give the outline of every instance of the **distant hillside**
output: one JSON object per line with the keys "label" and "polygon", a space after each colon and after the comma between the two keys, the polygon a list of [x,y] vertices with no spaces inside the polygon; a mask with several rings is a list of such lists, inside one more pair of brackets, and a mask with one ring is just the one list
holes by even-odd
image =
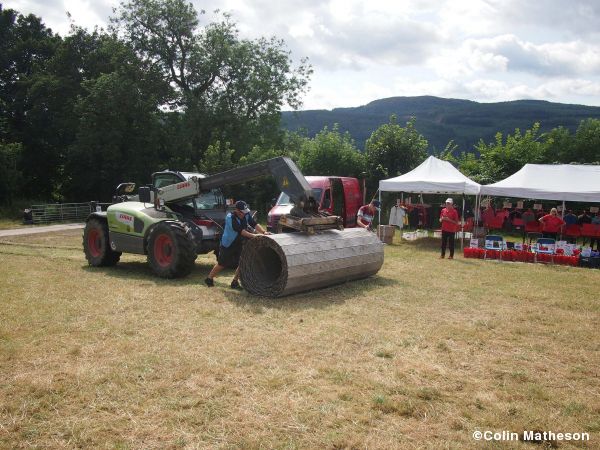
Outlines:
{"label": "distant hillside", "polygon": [[292,131],[303,129],[312,137],[326,126],[330,128],[337,122],[343,132],[348,131],[361,149],[373,131],[383,124],[388,122],[391,114],[398,115],[398,123],[402,125],[412,116],[416,117],[416,128],[428,141],[430,150],[443,150],[450,140],[454,140],[461,150],[472,150],[474,145],[481,139],[487,142],[493,140],[496,132],[513,133],[516,127],[525,130],[529,128],[536,122],[540,122],[542,133],[560,125],[575,131],[581,120],[588,118],[600,118],[600,107],[554,103],[545,101],[524,100],[496,103],[478,103],[473,101],[441,98],[429,96],[419,97],[396,97],[377,100],[363,106],[348,108],[338,108],[331,110],[312,110],[282,113],[283,127]]}

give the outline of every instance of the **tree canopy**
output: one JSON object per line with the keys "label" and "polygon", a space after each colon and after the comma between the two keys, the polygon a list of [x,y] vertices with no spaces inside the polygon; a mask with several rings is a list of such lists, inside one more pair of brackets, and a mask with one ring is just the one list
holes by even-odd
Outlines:
{"label": "tree canopy", "polygon": [[[374,190],[378,180],[407,172],[425,159],[429,142],[415,129],[415,118],[401,126],[393,115],[387,123],[362,126],[371,133],[363,153],[359,151],[352,136],[338,125],[322,128],[312,137],[305,132],[285,132],[280,125],[282,107],[299,108],[313,70],[303,57],[295,64],[284,42],[274,36],[251,40],[242,38],[231,16],[216,12],[213,19],[184,0],[124,0],[116,10],[109,29],[86,30],[74,25],[65,37],[55,33],[38,17],[0,7],[0,204],[12,203],[18,196],[35,201],[108,201],[116,185],[123,181],[147,184],[153,171],[168,169],[214,173],[239,165],[283,155],[291,157],[306,175],[366,176]],[[543,134],[537,122],[523,132],[499,133],[488,142],[481,139],[474,149],[461,149],[451,141],[441,156],[454,162],[465,174],[483,183],[496,181],[517,171],[524,163],[600,163],[600,119],[584,119],[577,129],[558,127]],[[273,179],[248,183],[234,191],[260,208],[277,193]]]}
{"label": "tree canopy", "polygon": [[[214,170],[236,163],[255,146],[278,148],[285,138],[279,123],[282,106],[298,107],[313,70],[304,58],[295,66],[284,42],[274,37],[249,40],[240,38],[235,24],[227,14],[212,22],[200,24],[204,11],[197,12],[192,5],[180,0],[133,0],[123,2],[117,10],[109,30],[96,29],[91,32],[75,26],[65,38],[55,34],[36,15],[24,16],[13,10],[0,8],[0,140],[4,156],[17,164],[7,164],[23,181],[21,195],[42,200],[71,200],[108,199],[115,184],[121,181],[148,182],[151,172],[169,167],[182,170]],[[0,203],[7,202],[8,194],[3,194]]]}
{"label": "tree canopy", "polygon": [[388,124],[384,124],[374,131],[366,143],[365,149],[367,170],[372,181],[400,175],[411,170],[423,161],[427,156],[427,141],[414,127],[415,122],[414,118],[407,122],[405,128],[398,125],[396,116],[391,116]]}
{"label": "tree canopy", "polygon": [[300,156],[298,160],[300,168],[305,175],[326,175],[360,177],[364,177],[365,163],[364,155],[358,151],[353,140],[348,133],[341,133],[337,124],[330,130],[326,127],[312,139],[307,139],[302,143]]}
{"label": "tree canopy", "polygon": [[191,160],[199,161],[213,141],[229,142],[238,153],[238,157],[250,150],[259,137],[278,129],[280,108],[285,105],[295,108],[301,106],[301,96],[306,89],[312,70],[304,58],[295,69],[283,41],[274,37],[254,40],[241,39],[235,24],[227,14],[222,14],[219,21],[200,26],[199,15],[190,3],[180,0],[132,0],[122,2],[117,15],[113,20],[114,28],[133,49],[146,65],[158,67],[171,89],[170,105],[186,112],[186,124],[191,131]]}
{"label": "tree canopy", "polygon": [[528,163],[536,164],[571,163],[600,163],[600,119],[588,119],[581,122],[574,136],[564,127],[556,128],[547,133],[541,134],[539,123],[534,123],[532,127],[524,132],[516,128],[514,132],[503,137],[502,133],[497,133],[494,141],[487,143],[482,140],[478,143],[475,149],[479,155],[463,151],[456,155],[456,148],[449,148],[442,154],[442,158],[449,160],[455,164],[463,173],[479,183],[488,184],[501,180],[515,173]]}

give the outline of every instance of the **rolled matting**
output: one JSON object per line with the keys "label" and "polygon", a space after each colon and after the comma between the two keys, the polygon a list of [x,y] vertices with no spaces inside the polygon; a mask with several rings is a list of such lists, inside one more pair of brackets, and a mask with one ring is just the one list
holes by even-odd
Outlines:
{"label": "rolled matting", "polygon": [[251,294],[270,297],[278,297],[329,286],[373,275],[379,271],[384,261],[384,247],[376,235],[360,228],[342,230],[329,230],[313,235],[296,232],[256,237],[245,242],[240,264],[240,275],[243,286]]}

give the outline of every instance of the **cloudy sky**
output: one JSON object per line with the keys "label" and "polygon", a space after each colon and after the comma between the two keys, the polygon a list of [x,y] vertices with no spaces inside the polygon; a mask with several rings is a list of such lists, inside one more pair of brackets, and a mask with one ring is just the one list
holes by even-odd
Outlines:
{"label": "cloudy sky", "polygon": [[[335,107],[358,106],[385,97],[427,95],[490,102],[524,99],[539,99],[557,102],[600,106],[600,0],[296,0],[192,0],[197,9],[226,11],[231,13],[243,37],[276,36],[284,39],[295,61],[307,56],[314,68],[310,92],[305,96],[303,109],[330,109]],[[76,24],[84,27],[105,26],[119,0],[4,0],[4,7],[41,16],[48,27],[65,36],[69,29],[67,10]],[[215,17],[209,13],[201,19],[206,22]]]}

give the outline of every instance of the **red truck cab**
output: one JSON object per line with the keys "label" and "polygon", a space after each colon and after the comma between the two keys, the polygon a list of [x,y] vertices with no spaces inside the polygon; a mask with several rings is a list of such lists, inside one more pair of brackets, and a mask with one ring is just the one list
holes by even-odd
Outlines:
{"label": "red truck cab", "polygon": [[[352,228],[356,226],[356,217],[358,210],[362,205],[363,196],[361,190],[359,180],[355,178],[331,176],[305,176],[313,191],[314,198],[319,202],[319,210],[334,215],[342,216],[344,228]],[[267,216],[267,229],[272,232],[277,232],[277,225],[280,217],[285,214],[289,214],[293,206],[288,196],[282,192],[279,196],[275,204],[269,212]]]}

